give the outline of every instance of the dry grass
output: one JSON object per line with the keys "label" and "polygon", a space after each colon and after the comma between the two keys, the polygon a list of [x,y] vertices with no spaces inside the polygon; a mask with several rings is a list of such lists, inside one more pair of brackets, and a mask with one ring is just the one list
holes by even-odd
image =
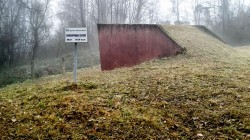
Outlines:
{"label": "dry grass", "polygon": [[171,36],[181,45],[187,48],[187,54],[165,59],[151,61],[132,68],[125,68],[107,72],[101,72],[98,70],[80,70],[79,74],[80,80],[77,86],[70,84],[71,74],[54,76],[9,86],[0,90],[0,116],[1,139],[117,139],[235,139],[249,139],[250,135],[250,58],[250,49],[230,48],[226,45],[192,27],[172,26],[165,27]]}

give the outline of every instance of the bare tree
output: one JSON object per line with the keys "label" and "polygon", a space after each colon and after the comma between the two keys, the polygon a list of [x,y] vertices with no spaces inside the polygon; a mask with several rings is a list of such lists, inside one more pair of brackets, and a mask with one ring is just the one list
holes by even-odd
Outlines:
{"label": "bare tree", "polygon": [[86,5],[86,4],[85,0],[79,0],[79,5],[80,13],[81,25],[84,27],[86,27],[86,13],[85,15],[86,11],[84,8]]}
{"label": "bare tree", "polygon": [[31,6],[29,8],[29,22],[32,34],[32,42],[31,59],[31,77],[34,78],[34,61],[36,57],[37,51],[41,43],[41,41],[45,38],[43,38],[47,33],[48,27],[47,23],[48,13],[49,4],[50,0],[46,0],[41,2],[40,0],[31,0],[29,4],[27,5]]}
{"label": "bare tree", "polygon": [[180,19],[180,5],[182,2],[182,0],[171,0],[172,4],[172,11],[174,15],[175,13],[176,18],[176,22],[177,24],[181,22]]}
{"label": "bare tree", "polygon": [[200,25],[201,23],[201,17],[203,10],[203,5],[200,4],[198,0],[195,0],[194,9],[194,17],[195,23],[196,25]]}
{"label": "bare tree", "polygon": [[229,0],[222,0],[221,5],[222,19],[222,32],[224,32],[225,33],[228,27],[228,24],[230,19],[228,18],[230,18],[229,15],[230,11],[229,13]]}
{"label": "bare tree", "polygon": [[8,52],[3,54],[3,58],[4,56],[6,57],[5,60],[8,61],[9,68],[10,67],[13,65],[16,51],[17,50],[16,45],[20,38],[21,33],[22,35],[21,28],[21,17],[23,10],[24,9],[19,0],[3,0],[1,1],[0,2],[0,14],[1,12],[0,19],[0,29],[1,39],[0,39],[2,46],[1,45],[3,52],[1,53],[6,52]]}

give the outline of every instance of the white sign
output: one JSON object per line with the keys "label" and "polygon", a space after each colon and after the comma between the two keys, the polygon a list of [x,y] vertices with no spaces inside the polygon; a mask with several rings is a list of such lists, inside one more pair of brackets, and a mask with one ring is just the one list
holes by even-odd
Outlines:
{"label": "white sign", "polygon": [[87,28],[65,28],[65,42],[81,43],[87,42],[88,41],[87,38]]}

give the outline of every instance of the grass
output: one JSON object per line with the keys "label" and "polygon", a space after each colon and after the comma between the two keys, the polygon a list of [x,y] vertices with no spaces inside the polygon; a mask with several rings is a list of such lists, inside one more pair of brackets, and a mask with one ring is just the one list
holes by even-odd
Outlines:
{"label": "grass", "polygon": [[[174,39],[188,49],[187,54],[169,58],[165,58],[158,60],[153,60],[131,68],[124,68],[102,73],[99,69],[79,70],[79,81],[78,85],[72,85],[71,81],[72,74],[60,75],[43,78],[19,84],[10,85],[0,90],[0,127],[2,131],[0,131],[1,139],[88,139],[92,140],[101,139],[234,139],[249,139],[250,135],[250,74],[249,70],[250,66],[250,49],[245,47],[243,48],[231,48],[198,31],[193,27],[188,27],[184,28],[176,26],[169,26],[167,31],[173,38],[182,32],[183,36],[190,34],[188,38]],[[193,38],[197,33],[199,38],[194,42],[186,41]]]}
{"label": "grass", "polygon": [[[31,78],[30,65],[22,65],[24,66],[19,66],[12,68],[0,68],[0,88],[4,87],[11,84],[24,82],[25,81]],[[51,75],[60,74],[62,73],[62,58],[54,58],[56,59],[40,60],[36,60],[35,63],[35,78],[38,78]],[[90,53],[80,49],[78,59],[78,68],[86,68],[91,67],[91,62],[92,57]],[[65,58],[65,70],[69,72],[70,71],[72,71],[73,63],[73,57],[70,52],[69,54],[64,56]],[[93,65],[95,66],[99,65],[99,56],[97,56],[97,53],[94,53],[93,57]]]}

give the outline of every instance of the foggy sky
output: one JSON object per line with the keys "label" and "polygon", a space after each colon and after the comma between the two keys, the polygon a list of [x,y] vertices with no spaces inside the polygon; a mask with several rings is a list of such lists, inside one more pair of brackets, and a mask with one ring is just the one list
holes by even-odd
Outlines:
{"label": "foggy sky", "polygon": [[[171,0],[158,0],[160,1],[159,5],[160,11],[159,17],[161,21],[172,21],[172,22],[176,20],[172,13],[172,5]],[[183,1],[180,6],[180,17],[182,21],[188,21],[192,23],[193,21],[193,4],[194,0],[183,0]],[[60,0],[52,0],[52,6],[54,10],[53,12],[56,17],[56,14]],[[246,0],[245,3],[245,4],[249,6],[250,4],[250,0]]]}
{"label": "foggy sky", "polygon": [[[183,1],[180,6],[180,17],[182,21],[188,21],[192,23],[194,19],[193,18],[193,10],[191,10],[195,8],[193,6],[194,0],[183,0]],[[177,18],[173,17],[172,10],[172,5],[171,0],[159,0],[160,2],[160,17],[162,21],[167,21],[165,20],[171,21],[172,21],[172,22],[176,20],[176,19]],[[250,0],[246,0],[244,1],[247,6],[250,6]],[[203,0],[199,0],[201,1]]]}

